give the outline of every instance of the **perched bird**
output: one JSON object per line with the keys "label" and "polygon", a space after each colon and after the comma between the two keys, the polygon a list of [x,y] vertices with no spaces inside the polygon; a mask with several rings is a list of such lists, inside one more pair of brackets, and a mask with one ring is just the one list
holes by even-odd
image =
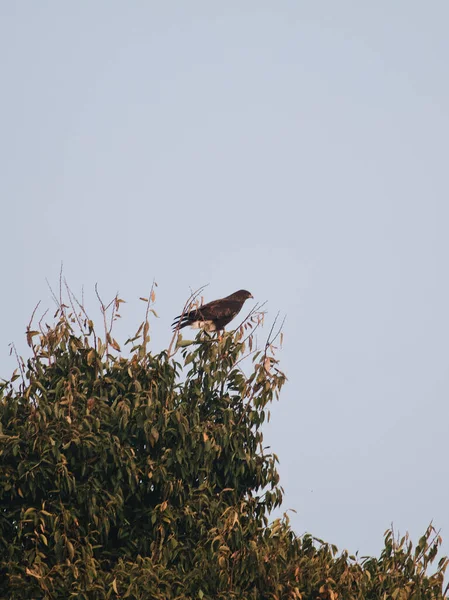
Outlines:
{"label": "perched bird", "polygon": [[253,298],[250,292],[244,290],[240,290],[224,298],[212,301],[199,307],[198,309],[189,310],[184,314],[176,317],[172,326],[175,329],[180,329],[187,326],[194,328],[201,328],[207,331],[221,331],[240,311],[245,301],[249,298]]}

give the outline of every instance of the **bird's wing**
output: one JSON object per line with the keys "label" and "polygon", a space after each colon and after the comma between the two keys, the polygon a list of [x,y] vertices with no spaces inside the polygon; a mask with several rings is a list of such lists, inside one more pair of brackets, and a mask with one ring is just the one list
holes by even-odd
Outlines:
{"label": "bird's wing", "polygon": [[181,321],[184,324],[192,323],[196,321],[206,321],[233,316],[238,313],[241,308],[241,302],[224,299],[218,299],[220,300],[215,300],[201,306],[175,318],[174,325]]}
{"label": "bird's wing", "polygon": [[233,315],[239,308],[239,303],[237,302],[223,299],[210,302],[198,308],[195,312],[198,317],[205,320],[212,320],[215,318],[221,318]]}

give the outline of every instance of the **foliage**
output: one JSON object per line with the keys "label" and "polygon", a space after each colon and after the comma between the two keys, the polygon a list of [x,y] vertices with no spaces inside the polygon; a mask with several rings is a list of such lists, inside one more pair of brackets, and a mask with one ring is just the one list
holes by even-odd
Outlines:
{"label": "foliage", "polygon": [[[410,600],[443,598],[442,588],[446,559],[442,558],[432,576],[426,571],[436,556],[440,540],[430,527],[414,549],[407,537],[396,542],[388,530],[381,556],[360,561],[309,535],[299,538],[292,531],[287,518],[269,523],[269,513],[283,501],[274,455],[263,450],[261,427],[267,415],[267,405],[278,396],[286,377],[276,367],[271,339],[262,352],[252,352],[254,314],[235,332],[225,334],[220,341],[201,332],[193,343],[177,338],[177,354],[148,352],[150,314],[155,291],[151,291],[145,318],[126,357],[112,336],[112,326],[122,301],[116,298],[108,308],[101,302],[105,332],[101,340],[82,305],[75,310],[73,297],[69,295],[71,310],[60,300],[55,324],[26,331],[33,356],[11,378],[0,385],[0,598],[60,598],[205,599],[377,599]],[[247,346],[252,360],[248,375],[241,368]],[[111,322],[106,318],[112,308]]]}

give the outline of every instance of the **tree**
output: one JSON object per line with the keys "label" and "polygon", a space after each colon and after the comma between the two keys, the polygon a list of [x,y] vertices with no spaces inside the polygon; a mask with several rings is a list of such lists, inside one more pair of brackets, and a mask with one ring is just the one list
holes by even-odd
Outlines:
{"label": "tree", "polygon": [[261,428],[270,402],[278,395],[286,379],[273,358],[273,329],[263,351],[253,352],[253,333],[260,315],[253,312],[237,331],[226,333],[220,341],[201,332],[192,343],[177,338],[177,352],[150,353],[147,348],[154,290],[147,301],[146,317],[125,357],[111,331],[122,301],[117,297],[108,308],[100,300],[105,324],[101,340],[85,310],[68,290],[70,309],[60,300],[54,326],[27,327],[27,339],[33,354],[26,364],[19,358],[19,369],[0,385],[0,599],[57,598],[207,599],[378,599],[441,599],[446,558],[441,558],[432,576],[426,571],[438,553],[440,539],[431,526],[414,548],[408,538],[397,540],[388,530],[382,555],[362,562],[311,536],[296,537],[286,517],[269,522],[270,511],[283,502],[275,455],[263,451]]}

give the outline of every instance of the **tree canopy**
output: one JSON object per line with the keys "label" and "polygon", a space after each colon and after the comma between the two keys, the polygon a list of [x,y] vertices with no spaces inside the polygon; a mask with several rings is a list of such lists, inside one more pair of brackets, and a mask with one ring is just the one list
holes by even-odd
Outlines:
{"label": "tree canopy", "polygon": [[270,520],[271,511],[283,503],[275,455],[264,451],[262,429],[270,402],[278,397],[286,378],[275,361],[274,330],[261,350],[254,348],[254,330],[260,323],[260,315],[252,312],[238,329],[219,338],[200,332],[192,342],[177,337],[170,349],[154,354],[149,349],[149,318],[153,311],[154,289],[147,300],[146,318],[123,352],[111,331],[122,301],[116,297],[108,308],[101,302],[105,325],[100,335],[85,310],[69,292],[68,306],[61,299],[52,325],[27,326],[27,338],[31,351],[29,360],[19,359],[19,369],[0,385],[0,598],[79,598],[92,599],[115,598],[176,600],[285,599],[362,600],[376,599],[411,600],[442,599],[446,557],[435,561],[441,540],[431,525],[414,547],[407,536],[399,540],[388,529],[381,556],[359,560],[310,535],[296,536],[287,518]]}

